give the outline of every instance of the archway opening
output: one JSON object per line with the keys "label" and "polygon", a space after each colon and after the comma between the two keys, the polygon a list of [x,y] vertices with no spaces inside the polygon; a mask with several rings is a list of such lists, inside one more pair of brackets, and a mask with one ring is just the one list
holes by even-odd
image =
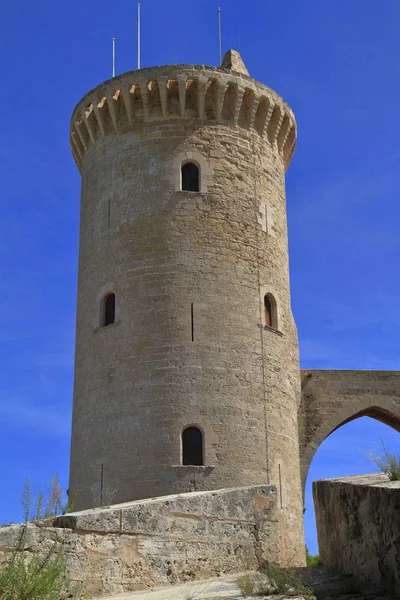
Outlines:
{"label": "archway opening", "polygon": [[382,442],[387,449],[398,450],[400,438],[397,430],[400,426],[400,419],[395,420],[395,416],[375,408],[372,408],[344,422],[329,435],[319,446],[311,461],[306,481],[304,503],[306,508],[304,518],[306,545],[311,555],[318,555],[318,546],[315,514],[312,491],[312,483],[317,480],[377,472],[379,469],[371,459],[371,454],[378,455],[382,453]]}

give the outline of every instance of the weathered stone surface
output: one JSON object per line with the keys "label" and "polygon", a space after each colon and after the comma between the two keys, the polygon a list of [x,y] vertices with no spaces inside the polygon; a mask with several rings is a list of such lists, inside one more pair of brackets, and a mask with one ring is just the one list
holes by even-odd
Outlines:
{"label": "weathered stone surface", "polygon": [[[68,574],[74,594],[101,595],[112,594],[159,585],[205,578],[257,568],[266,562],[280,562],[281,554],[277,492],[273,486],[258,486],[207,492],[200,492],[129,503],[75,513],[57,518],[54,523],[56,527],[46,528],[29,525],[24,541],[24,549],[28,552],[40,552],[54,544],[66,552]],[[21,526],[12,526],[0,529],[0,566],[10,557],[11,550],[16,547],[21,534]]]}
{"label": "weathered stone surface", "polygon": [[[304,600],[387,600],[370,586],[351,576],[345,576],[321,566],[298,570],[298,576],[312,593],[306,596]],[[213,600],[217,598],[221,600],[233,599],[238,600],[254,600],[254,596],[242,596],[236,583],[238,575],[200,581],[192,582],[181,585],[158,588],[150,591],[129,593],[120,596],[118,600],[182,600],[187,598],[193,600]],[[278,596],[279,600],[300,600],[304,597],[291,594],[287,596]],[[266,597],[272,600],[277,600],[277,596],[256,596],[261,600]],[[251,577],[260,575],[255,573],[250,573]],[[101,600],[112,600],[111,596]]]}
{"label": "weathered stone surface", "polygon": [[400,482],[390,482],[385,474],[375,474],[316,481],[313,485],[314,502],[316,513],[320,556],[323,563],[342,572],[361,577],[398,598],[400,594]]}
{"label": "weathered stone surface", "polygon": [[247,75],[249,75],[247,68],[244,63],[239,52],[236,51],[232,49],[227,51],[223,59],[221,66],[222,69],[226,69],[230,70]]}

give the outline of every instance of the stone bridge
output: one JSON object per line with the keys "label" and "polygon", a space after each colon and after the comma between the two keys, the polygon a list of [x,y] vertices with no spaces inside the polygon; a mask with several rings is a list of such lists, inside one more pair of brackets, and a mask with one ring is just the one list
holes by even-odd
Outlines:
{"label": "stone bridge", "polygon": [[400,371],[352,371],[330,370],[301,370],[302,394],[299,417],[299,432],[302,482],[304,487],[311,462],[315,453],[321,444],[330,434],[343,425],[359,417],[368,416],[386,424],[400,432]]}

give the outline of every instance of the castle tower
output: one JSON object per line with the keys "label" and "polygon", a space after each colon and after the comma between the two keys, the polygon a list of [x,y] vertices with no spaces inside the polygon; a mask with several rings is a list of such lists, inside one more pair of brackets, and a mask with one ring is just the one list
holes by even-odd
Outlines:
{"label": "castle tower", "polygon": [[290,305],[285,189],[285,173],[295,148],[296,130],[293,112],[278,94],[250,77],[239,55],[230,50],[220,68],[195,65],[173,65],[132,71],[109,80],[88,93],[75,108],[71,123],[71,146],[82,180],[77,323],[70,490],[78,495],[75,507],[82,510],[100,502],[106,504],[184,492],[269,483],[277,485],[281,514],[282,540],[287,558],[300,565],[304,556],[297,414],[300,392],[297,332]]}

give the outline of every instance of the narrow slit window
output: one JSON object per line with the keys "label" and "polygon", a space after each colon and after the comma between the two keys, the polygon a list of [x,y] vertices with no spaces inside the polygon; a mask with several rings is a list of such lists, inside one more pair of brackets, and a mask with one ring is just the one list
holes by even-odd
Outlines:
{"label": "narrow slit window", "polygon": [[203,435],[199,428],[193,427],[187,427],[182,434],[182,439],[183,465],[192,466],[201,466],[204,464],[203,455]]}
{"label": "narrow slit window", "polygon": [[185,163],[182,167],[182,191],[200,192],[200,180],[199,167],[193,163]]}
{"label": "narrow slit window", "polygon": [[266,294],[264,297],[264,308],[265,322],[265,326],[271,327],[275,329],[278,327],[277,320],[277,311],[276,302],[274,298],[271,294]]}
{"label": "narrow slit window", "polygon": [[108,293],[104,300],[104,326],[107,326],[115,322],[115,293]]}

